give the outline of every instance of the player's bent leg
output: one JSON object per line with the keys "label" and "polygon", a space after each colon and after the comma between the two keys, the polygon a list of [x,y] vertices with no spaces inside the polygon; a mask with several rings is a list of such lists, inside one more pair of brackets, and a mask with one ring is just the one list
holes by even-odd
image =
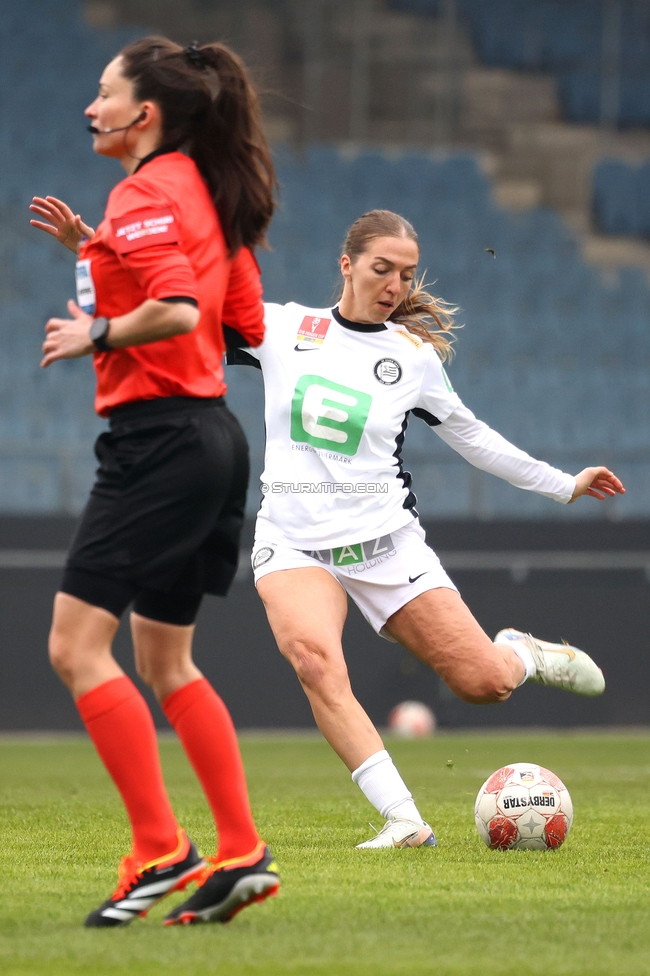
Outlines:
{"label": "player's bent leg", "polygon": [[387,620],[385,628],[391,636],[436,672],[459,698],[471,703],[496,703],[506,700],[525,678],[525,668],[515,650],[507,645],[493,643],[475,619],[457,591],[446,588],[439,588],[426,591],[407,603]]}
{"label": "player's bent leg", "polygon": [[311,705],[317,725],[331,746],[351,771],[359,767],[369,756],[383,749],[383,743],[374,726],[352,692],[341,643],[341,636],[347,613],[347,597],[341,585],[324,569],[316,567],[275,571],[264,576],[257,583],[258,592],[264,604],[270,625],[281,653],[291,663]]}
{"label": "player's bent leg", "polygon": [[[341,637],[347,611],[347,599],[341,586],[326,570],[315,567],[275,571],[258,580],[257,587],[266,608],[269,621],[280,650],[293,666],[310,702],[317,723],[325,738],[351,771],[353,780],[372,804],[388,822],[375,838],[359,847],[404,847],[436,844],[431,829],[424,823],[409,791],[385,749],[380,736],[362,707],[353,695],[341,644]],[[295,599],[296,592],[300,593],[300,602]]]}
{"label": "player's bent leg", "polygon": [[602,694],[605,689],[605,682],[602,671],[587,653],[565,643],[552,643],[534,637],[511,628],[507,628],[499,632],[495,638],[495,646],[508,646],[515,650],[526,664],[528,680],[590,697]]}

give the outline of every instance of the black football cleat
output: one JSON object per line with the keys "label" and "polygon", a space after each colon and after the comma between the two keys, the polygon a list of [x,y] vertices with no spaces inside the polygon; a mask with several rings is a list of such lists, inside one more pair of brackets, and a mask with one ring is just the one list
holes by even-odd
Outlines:
{"label": "black football cleat", "polygon": [[132,855],[123,858],[119,867],[119,884],[113,895],[98,908],[89,914],[85,921],[85,927],[107,927],[126,926],[136,918],[146,916],[151,907],[172,892],[182,890],[193,880],[202,875],[206,867],[205,862],[198,854],[194,845],[183,831],[179,831],[179,847],[169,855],[146,863],[136,862]]}
{"label": "black football cleat", "polygon": [[262,844],[262,856],[252,863],[218,867],[213,857],[204,872],[204,880],[200,880],[198,889],[192,896],[168,914],[163,925],[185,925],[203,922],[228,922],[236,914],[249,905],[275,895],[280,887],[278,867],[269,849]]}

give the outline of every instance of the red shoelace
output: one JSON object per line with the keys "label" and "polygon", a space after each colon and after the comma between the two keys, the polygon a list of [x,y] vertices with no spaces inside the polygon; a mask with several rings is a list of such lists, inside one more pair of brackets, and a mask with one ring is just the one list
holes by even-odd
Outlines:
{"label": "red shoelace", "polygon": [[142,874],[142,865],[138,865],[134,858],[133,854],[129,854],[121,859],[118,869],[118,885],[112,896],[112,900],[118,900],[125,896]]}

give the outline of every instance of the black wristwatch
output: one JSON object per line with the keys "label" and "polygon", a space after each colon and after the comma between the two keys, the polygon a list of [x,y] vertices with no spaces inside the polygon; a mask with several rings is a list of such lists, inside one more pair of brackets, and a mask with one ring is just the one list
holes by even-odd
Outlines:
{"label": "black wristwatch", "polygon": [[108,335],[110,327],[110,320],[104,317],[99,317],[94,320],[90,328],[89,337],[98,352],[106,352],[111,351],[112,347],[108,343]]}

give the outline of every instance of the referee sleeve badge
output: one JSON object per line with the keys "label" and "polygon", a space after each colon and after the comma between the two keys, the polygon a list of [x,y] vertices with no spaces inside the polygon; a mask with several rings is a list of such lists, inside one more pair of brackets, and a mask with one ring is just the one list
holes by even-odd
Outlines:
{"label": "referee sleeve badge", "polygon": [[179,240],[178,226],[171,208],[164,209],[149,209],[131,213],[111,220],[113,243],[113,247],[117,253],[124,254],[146,247],[159,244],[177,244]]}

